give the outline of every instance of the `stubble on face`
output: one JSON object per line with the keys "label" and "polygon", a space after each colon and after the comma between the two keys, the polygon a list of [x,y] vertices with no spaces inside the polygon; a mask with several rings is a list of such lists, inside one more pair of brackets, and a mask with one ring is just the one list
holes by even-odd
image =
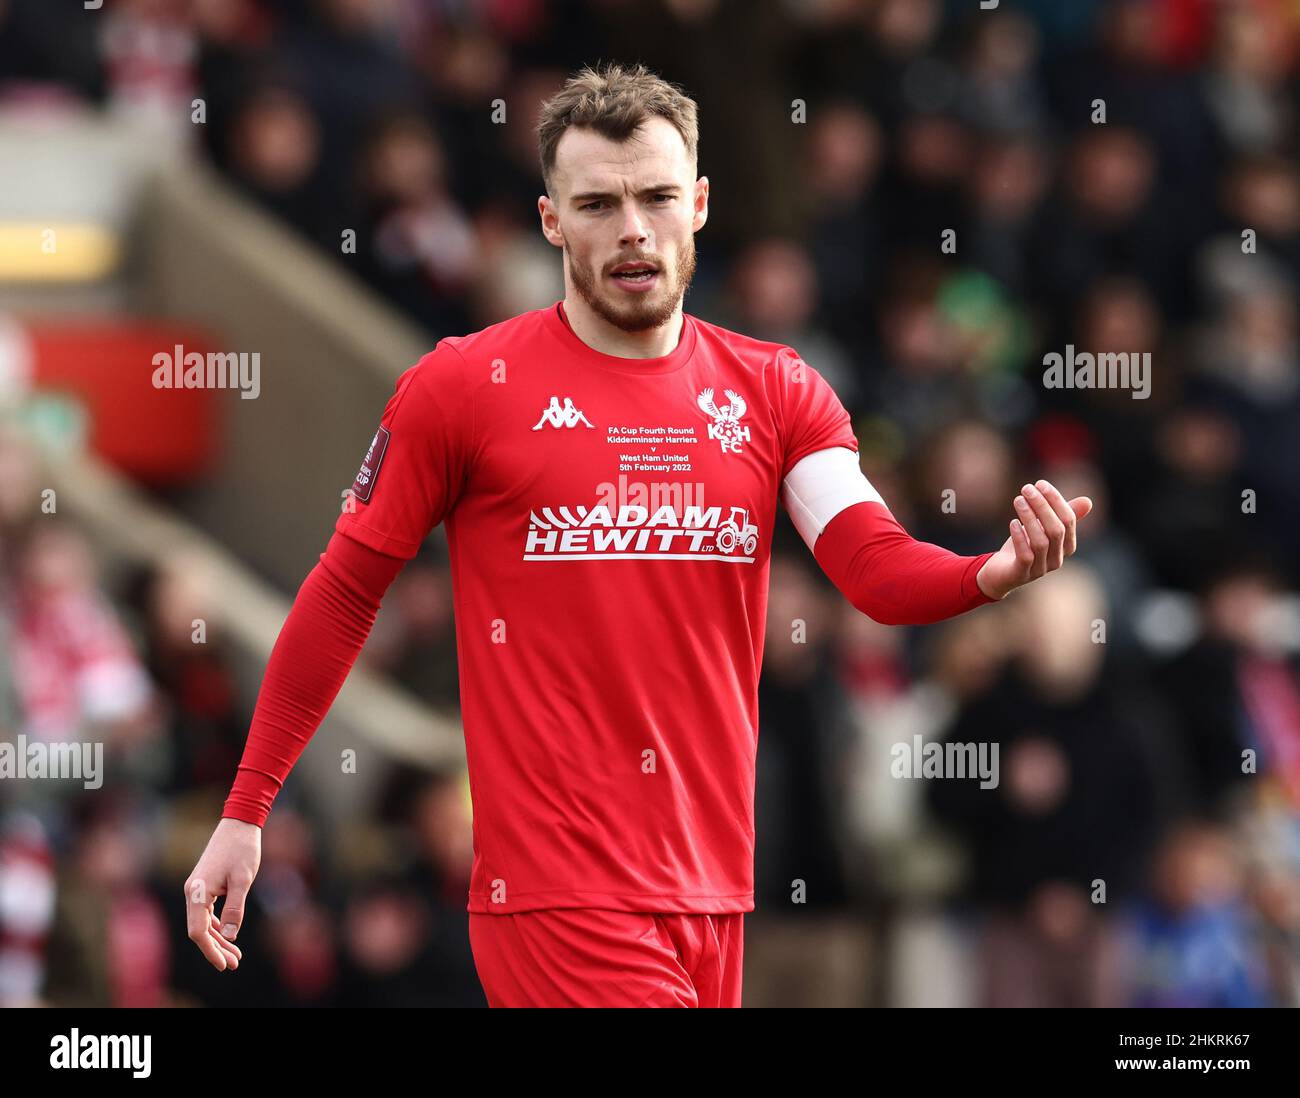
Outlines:
{"label": "stubble on face", "polygon": [[[643,295],[625,295],[627,299],[620,303],[612,291],[604,292],[592,265],[577,258],[565,244],[564,249],[575,290],[597,316],[626,333],[652,330],[665,324],[671,319],[689,286],[696,268],[696,253],[693,234],[687,234],[669,283],[655,293]],[[652,254],[619,256],[607,265],[612,268],[622,263],[640,260],[655,263],[665,275],[670,274],[660,258]]]}

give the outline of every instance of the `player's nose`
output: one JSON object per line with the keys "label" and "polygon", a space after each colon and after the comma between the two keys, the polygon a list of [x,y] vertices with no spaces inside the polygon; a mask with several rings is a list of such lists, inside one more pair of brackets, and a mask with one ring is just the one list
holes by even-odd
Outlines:
{"label": "player's nose", "polygon": [[645,222],[635,202],[629,202],[624,205],[622,213],[622,222],[620,228],[620,243],[624,245],[634,243],[644,243],[648,241],[648,234]]}

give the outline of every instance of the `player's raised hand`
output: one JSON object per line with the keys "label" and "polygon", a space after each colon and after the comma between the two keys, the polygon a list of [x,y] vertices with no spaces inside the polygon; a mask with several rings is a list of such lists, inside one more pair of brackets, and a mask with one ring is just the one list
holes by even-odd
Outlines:
{"label": "player's raised hand", "polygon": [[[185,884],[186,911],[188,935],[211,964],[220,971],[237,969],[243,954],[233,941],[242,922],[248,892],[260,866],[261,846],[261,829],[253,824],[224,817],[219,822],[205,850]],[[217,896],[226,896],[219,920],[214,909]]]}
{"label": "player's raised hand", "polygon": [[1074,553],[1077,545],[1077,522],[1091,512],[1093,505],[1089,497],[1081,496],[1067,502],[1051,483],[1041,479],[1034,484],[1026,484],[1014,501],[1016,516],[1010,523],[1010,536],[1003,545],[982,567],[976,577],[979,587],[989,598],[1000,599],[1012,590],[1061,567],[1066,557]]}

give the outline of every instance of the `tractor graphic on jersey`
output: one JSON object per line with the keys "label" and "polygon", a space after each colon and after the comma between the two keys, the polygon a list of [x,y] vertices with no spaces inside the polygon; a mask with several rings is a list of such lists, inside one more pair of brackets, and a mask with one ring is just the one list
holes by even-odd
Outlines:
{"label": "tractor graphic on jersey", "polygon": [[758,544],[758,527],[749,522],[748,509],[732,505],[728,519],[721,523],[716,534],[714,543],[718,552],[728,555],[733,554],[739,545],[745,556],[753,556]]}

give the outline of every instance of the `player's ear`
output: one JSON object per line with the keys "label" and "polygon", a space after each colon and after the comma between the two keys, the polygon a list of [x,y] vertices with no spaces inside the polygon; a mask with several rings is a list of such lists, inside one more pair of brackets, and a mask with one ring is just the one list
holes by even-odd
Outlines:
{"label": "player's ear", "polygon": [[694,212],[691,231],[696,232],[707,222],[708,212],[709,182],[707,176],[702,176],[696,181],[694,193]]}
{"label": "player's ear", "polygon": [[563,235],[559,227],[559,223],[554,204],[548,195],[539,195],[538,206],[543,236],[552,244],[558,247],[564,247]]}

